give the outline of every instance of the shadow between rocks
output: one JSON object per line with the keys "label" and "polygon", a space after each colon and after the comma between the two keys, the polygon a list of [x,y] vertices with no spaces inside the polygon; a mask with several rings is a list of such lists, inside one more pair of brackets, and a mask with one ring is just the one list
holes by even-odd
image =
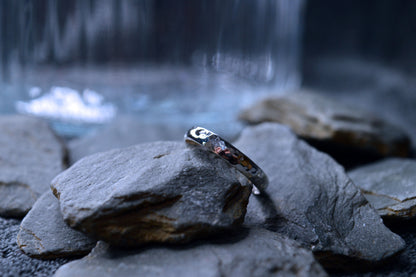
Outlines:
{"label": "shadow between rocks", "polygon": [[399,218],[385,217],[387,218],[383,218],[383,221],[386,226],[391,230],[396,233],[408,233],[406,232],[415,233],[416,236],[416,218],[406,219]]}
{"label": "shadow between rocks", "polygon": [[376,273],[383,270],[383,268],[389,265],[396,264],[400,255],[400,252],[395,255],[377,262],[370,262],[341,255],[325,252],[314,252],[314,255],[317,260],[331,276],[341,277],[354,276],[368,276],[364,274],[370,274]]}
{"label": "shadow between rocks", "polygon": [[327,271],[334,277],[350,277],[373,276],[413,276],[416,271],[416,219],[403,220],[395,219],[384,219],[385,225],[395,233],[401,236],[406,241],[406,246],[404,250],[393,257],[384,261],[384,263],[375,266],[370,264],[371,268],[363,268],[367,270],[346,273],[348,272]]}
{"label": "shadow between rocks", "polygon": [[230,229],[224,229],[222,233],[213,234],[209,237],[184,244],[172,244],[154,243],[150,243],[141,247],[137,248],[130,248],[115,246],[109,246],[109,250],[107,253],[107,257],[114,259],[126,257],[132,255],[136,255],[151,249],[168,249],[177,251],[181,251],[191,249],[199,246],[206,245],[222,245],[233,244],[243,240],[249,235],[250,229],[246,227],[242,226],[243,227],[237,227]]}
{"label": "shadow between rocks", "polygon": [[305,140],[308,144],[317,149],[329,155],[340,164],[345,167],[346,171],[356,167],[375,162],[384,158],[383,156],[375,152],[365,148],[359,149],[352,147],[332,142],[327,140],[322,140],[308,139],[300,138]]}

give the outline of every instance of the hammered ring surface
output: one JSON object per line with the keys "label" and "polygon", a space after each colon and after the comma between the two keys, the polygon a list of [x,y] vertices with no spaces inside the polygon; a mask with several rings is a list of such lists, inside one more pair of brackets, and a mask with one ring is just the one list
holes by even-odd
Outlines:
{"label": "hammered ring surface", "polygon": [[202,127],[193,127],[186,132],[185,137],[185,142],[191,145],[199,146],[206,150],[215,154],[227,161],[247,178],[253,185],[253,193],[257,195],[266,189],[268,182],[267,176],[262,169],[243,153],[230,143],[223,139],[217,134]]}

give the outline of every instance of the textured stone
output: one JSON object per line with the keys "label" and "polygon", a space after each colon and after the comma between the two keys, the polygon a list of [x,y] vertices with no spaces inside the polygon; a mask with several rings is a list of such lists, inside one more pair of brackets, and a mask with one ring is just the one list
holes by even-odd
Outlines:
{"label": "textured stone", "polygon": [[28,212],[39,196],[49,189],[50,181],[66,167],[64,161],[66,152],[64,146],[51,130],[45,122],[39,119],[21,116],[2,116],[0,119],[0,180],[0,216],[17,217],[23,216]]}
{"label": "textured stone", "polygon": [[397,67],[356,57],[340,58],[337,54],[336,56],[326,57],[322,56],[309,62],[308,68],[305,68],[305,86],[315,88],[324,97],[332,97],[342,102],[357,108],[361,108],[370,111],[402,128],[411,137],[414,154],[416,145],[416,111],[416,95],[415,91],[416,83],[416,79],[413,74],[409,74]]}
{"label": "textured stone", "polygon": [[102,277],[115,276],[119,277],[130,276],[180,276],[184,277],[191,276],[207,277],[216,276],[239,276],[243,277],[268,276],[327,276],[320,266],[314,259],[312,254],[304,249],[300,248],[298,244],[291,240],[266,230],[251,230],[216,243],[195,245],[184,248],[153,248],[128,252],[109,248],[104,244],[100,243],[91,254],[83,259],[69,263],[63,266],[56,272],[55,277],[77,276]]}
{"label": "textured stone", "polygon": [[66,225],[61,214],[58,200],[53,195],[50,190],[41,196],[23,220],[20,226],[20,230],[17,238],[17,242],[21,250],[30,257],[45,259],[63,257],[77,256],[89,253],[96,243],[96,241],[87,237],[86,235],[78,231],[72,229]]}
{"label": "textured stone", "polygon": [[349,175],[356,185],[361,188],[364,195],[368,200],[378,211],[381,216],[388,218],[400,218],[407,219],[416,217],[416,161],[408,159],[391,158],[379,162],[358,168],[348,172]]}
{"label": "textured stone", "polygon": [[154,141],[169,140],[181,140],[184,132],[183,129],[167,125],[144,123],[139,121],[138,117],[128,116],[122,116],[118,117],[108,125],[86,136],[70,141],[68,144],[71,164],[85,156],[113,149],[131,146],[136,144]]}
{"label": "textured stone", "polygon": [[250,190],[249,186],[242,186],[238,180],[236,171],[223,160],[203,150],[186,147],[184,142],[156,142],[95,154],[84,158],[56,177],[52,182],[54,193],[60,200],[61,210],[65,220],[70,226],[115,245],[134,246],[150,242],[166,242],[173,243],[186,242],[195,238],[209,235],[243,222]]}
{"label": "textured stone", "polygon": [[[345,173],[343,168],[327,155],[316,150],[297,138],[287,127],[273,123],[266,123],[258,126],[245,129],[235,145],[261,166],[268,176],[270,183],[266,193],[259,197],[251,197],[247,211],[246,224],[265,226],[269,229],[286,234],[312,249],[316,255],[326,267],[339,267],[349,260],[359,260],[374,263],[395,254],[405,246],[403,240],[384,226],[382,220],[351,181]],[[343,258],[336,262],[336,258]]]}
{"label": "textured stone", "polygon": [[43,260],[33,259],[24,254],[19,248],[16,243],[16,237],[18,233],[20,221],[15,219],[5,219],[0,217],[0,276],[5,277],[30,277],[34,276],[43,277],[47,277],[52,275],[60,265],[68,262],[67,259],[60,258],[52,260]]}
{"label": "textured stone", "polygon": [[240,118],[250,123],[255,124],[268,121],[281,123],[290,126],[293,131],[298,135],[309,140],[317,146],[335,154],[340,151],[339,146],[347,147],[345,155],[350,151],[357,150],[363,150],[367,155],[396,156],[408,156],[410,151],[410,141],[406,134],[400,129],[377,117],[370,113],[317,94],[310,92],[292,92],[279,97],[270,98],[266,99],[247,109],[240,114]]}

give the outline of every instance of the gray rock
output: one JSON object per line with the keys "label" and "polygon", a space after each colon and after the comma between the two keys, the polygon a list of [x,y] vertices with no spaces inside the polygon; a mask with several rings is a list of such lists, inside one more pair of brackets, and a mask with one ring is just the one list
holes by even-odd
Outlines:
{"label": "gray rock", "polygon": [[266,230],[250,230],[248,234],[237,234],[238,242],[235,236],[228,242],[195,245],[184,248],[153,248],[132,252],[128,252],[112,249],[100,242],[90,255],[80,260],[69,263],[63,266],[56,272],[55,277],[78,276],[99,277],[122,276],[198,276],[202,277],[215,276],[299,276],[327,276],[320,266],[314,259],[312,254],[304,249],[300,248],[298,244],[291,240]]}
{"label": "gray rock", "polygon": [[60,211],[59,202],[53,195],[50,190],[41,196],[23,220],[20,226],[20,230],[17,238],[17,242],[21,250],[30,257],[43,259],[47,259],[61,257],[80,256],[78,255],[88,254],[95,245],[96,241],[87,237],[86,235],[67,226],[64,221]]}
{"label": "gray rock", "polygon": [[341,266],[343,262],[337,263],[333,260],[337,258],[359,260],[369,262],[377,262],[395,254],[405,246],[403,240],[384,226],[382,221],[377,213],[369,204],[345,173],[343,168],[327,155],[316,150],[297,138],[287,127],[273,123],[267,123],[245,129],[235,145],[261,166],[269,177],[270,183],[266,193],[259,197],[251,197],[247,211],[246,224],[265,226],[272,230],[286,234],[312,249],[315,254],[326,267],[334,267]]}
{"label": "gray rock", "polygon": [[206,236],[237,224],[243,221],[250,192],[249,186],[242,186],[238,180],[236,171],[223,160],[200,149],[186,147],[184,142],[154,142],[96,154],[84,158],[56,177],[52,182],[54,193],[60,200],[61,210],[65,220],[70,226],[115,245],[135,246],[151,242],[166,242],[173,243],[186,242],[195,238]]}
{"label": "gray rock", "polygon": [[361,188],[364,195],[368,200],[378,211],[381,216],[387,218],[397,218],[408,219],[416,217],[416,161],[408,159],[391,158],[380,162],[358,168],[348,172],[349,175],[356,185]]}
{"label": "gray rock", "polygon": [[128,116],[122,116],[118,117],[108,125],[86,136],[70,141],[68,144],[71,164],[84,157],[96,153],[118,148],[126,147],[146,142],[168,140],[181,140],[184,132],[183,129],[167,125],[144,123],[139,120],[138,117]]}
{"label": "gray rock", "polygon": [[404,157],[409,155],[410,149],[410,140],[406,134],[398,128],[379,118],[368,112],[359,109],[355,106],[349,106],[315,93],[306,91],[289,93],[282,96],[266,99],[247,109],[240,114],[240,118],[245,121],[255,124],[268,121],[281,123],[290,126],[295,133],[303,138],[320,141],[327,143],[332,143],[336,146],[344,146],[367,151],[378,155],[387,156],[391,155]]}
{"label": "gray rock", "polygon": [[52,276],[58,267],[68,262],[69,260],[61,258],[50,260],[43,260],[33,259],[24,254],[19,248],[16,243],[16,239],[19,229],[20,221],[15,219],[5,219],[0,217],[0,276],[5,277],[31,277],[35,276],[40,277],[45,277]]}
{"label": "gray rock", "polygon": [[340,101],[358,108],[366,109],[391,122],[405,130],[411,138],[414,153],[416,153],[416,110],[416,95],[415,91],[416,83],[416,79],[413,74],[409,74],[395,66],[390,66],[380,63],[374,61],[370,62],[358,57],[342,57],[336,55],[331,57],[325,56],[320,56],[307,62],[305,70],[305,85],[312,88],[316,88],[323,97],[333,97]]}
{"label": "gray rock", "polygon": [[66,167],[64,161],[66,153],[64,146],[43,120],[21,116],[1,116],[0,121],[0,196],[0,216],[17,217],[23,216],[28,212],[39,196],[49,189],[50,181]]}

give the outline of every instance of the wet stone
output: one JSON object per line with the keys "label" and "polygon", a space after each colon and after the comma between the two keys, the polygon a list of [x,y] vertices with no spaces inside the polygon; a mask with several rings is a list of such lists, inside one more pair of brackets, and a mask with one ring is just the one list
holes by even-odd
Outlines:
{"label": "wet stone", "polygon": [[88,254],[95,245],[96,241],[87,237],[86,235],[69,227],[65,223],[61,214],[58,200],[54,196],[50,190],[40,197],[21,223],[19,233],[17,237],[17,242],[21,250],[30,257],[44,259],[48,259],[60,257],[64,257],[79,256],[84,254]]}
{"label": "wet stone", "polygon": [[248,123],[255,124],[263,122],[277,122],[289,126],[299,136],[307,140],[314,146],[330,154],[343,164],[350,166],[375,160],[385,156],[396,156],[405,157],[410,155],[410,139],[402,130],[364,110],[338,102],[330,98],[308,91],[292,92],[278,97],[268,98],[247,109],[240,114],[240,118]]}
{"label": "wet stone", "polygon": [[211,235],[240,224],[243,220],[251,187],[240,185],[236,171],[227,162],[212,154],[194,147],[186,147],[185,142],[154,142],[95,154],[82,159],[52,181],[53,192],[60,200],[61,211],[66,223],[78,230],[114,245],[135,246],[153,242],[176,243],[184,243],[194,239]]}
{"label": "wet stone", "polygon": [[416,161],[409,159],[392,158],[361,167],[348,172],[349,175],[356,185],[361,188],[364,195],[382,217],[392,219],[408,219],[415,218],[416,214]]}
{"label": "wet stone", "polygon": [[343,168],[327,155],[314,149],[298,138],[285,126],[274,123],[265,123],[254,127],[246,128],[241,135],[235,145],[257,163],[269,177],[269,185],[265,193],[257,197],[250,197],[245,223],[254,226],[262,226],[274,231],[285,234],[301,243],[312,250],[326,268],[341,268],[350,270],[355,266],[366,264],[375,264],[398,253],[404,246],[404,241],[398,236],[385,227],[377,212],[370,206],[360,191],[352,182],[346,174]]}
{"label": "wet stone", "polygon": [[69,263],[63,266],[56,272],[55,277],[78,276],[100,277],[149,276],[180,276],[184,277],[191,276],[207,277],[216,276],[239,276],[243,277],[278,276],[328,276],[314,258],[312,253],[302,248],[295,242],[278,234],[266,230],[255,229],[240,233],[215,243],[200,243],[181,248],[150,248],[137,251],[129,251],[113,249],[100,242],[90,255],[80,260]]}
{"label": "wet stone", "polygon": [[44,121],[29,117],[14,115],[16,116],[0,116],[0,182],[0,215],[7,217],[22,217],[28,212],[39,196],[49,189],[50,181],[65,168],[65,162],[66,150],[61,142]]}

